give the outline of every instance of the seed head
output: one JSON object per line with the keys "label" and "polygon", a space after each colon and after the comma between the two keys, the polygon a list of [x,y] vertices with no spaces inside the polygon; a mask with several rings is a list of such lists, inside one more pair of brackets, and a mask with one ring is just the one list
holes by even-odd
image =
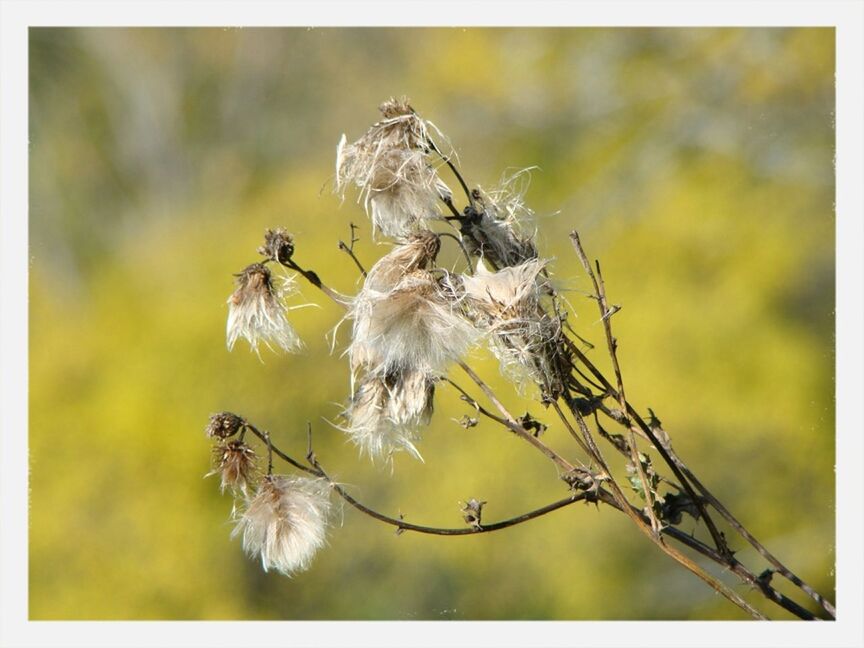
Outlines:
{"label": "seed head", "polygon": [[423,460],[414,444],[419,438],[419,427],[428,424],[432,414],[434,390],[434,377],[418,372],[405,372],[388,376],[369,374],[361,382],[349,407],[344,414],[348,424],[343,429],[360,449],[361,453],[375,459],[381,458],[390,459],[395,452],[404,450],[416,458]]}
{"label": "seed head", "polygon": [[262,481],[256,494],[249,500],[231,536],[242,535],[244,549],[251,556],[260,555],[263,568],[266,572],[272,568],[286,575],[308,569],[315,554],[326,542],[325,536],[331,504],[329,483],[323,478],[290,477],[277,475],[268,475]]}
{"label": "seed head", "polygon": [[344,134],[337,147],[336,172],[336,191],[344,197],[347,187],[352,184],[359,188],[358,201],[362,201],[372,220],[373,230],[379,230],[387,236],[399,237],[404,236],[422,227],[425,221],[438,215],[438,200],[451,195],[450,190],[438,176],[428,157],[430,124],[418,116],[405,99],[391,99],[379,106],[383,119],[373,125],[362,138],[349,145]]}
{"label": "seed head", "polygon": [[540,300],[548,290],[548,280],[541,272],[546,264],[544,260],[534,259],[517,265],[491,273],[480,261],[473,276],[461,275],[461,284],[466,300],[466,311],[479,330],[486,334],[491,349],[498,359],[503,372],[519,384],[528,379],[540,385],[544,392],[555,394],[560,390],[560,384],[568,370],[566,358],[560,357],[559,346],[556,342],[561,332],[561,322],[544,311]]}
{"label": "seed head", "polygon": [[352,340],[349,350],[352,369],[364,368],[367,372],[389,375],[405,371],[418,371],[424,373],[444,372],[448,363],[460,357],[475,339],[475,329],[462,317],[459,304],[453,302],[431,271],[416,270],[405,275],[391,290],[381,291],[364,286],[352,305],[348,315],[354,320]]}
{"label": "seed head", "polygon": [[243,424],[243,419],[239,416],[230,412],[220,412],[211,415],[205,430],[207,436],[213,438],[226,439],[232,436],[238,432]]}
{"label": "seed head", "polygon": [[213,458],[214,468],[207,476],[217,474],[221,477],[220,489],[223,493],[227,489],[237,493],[248,494],[249,487],[254,480],[257,470],[257,456],[253,449],[241,440],[234,440],[223,444],[217,444],[213,449]]}
{"label": "seed head", "polygon": [[527,190],[530,178],[530,169],[525,169],[504,178],[498,186],[488,191],[477,189],[471,193],[474,200],[474,217],[462,222],[465,243],[471,253],[477,253],[493,262],[499,268],[514,266],[537,257],[537,251],[531,236],[520,231],[523,223],[533,217],[533,212],[524,204],[524,195]]}
{"label": "seed head", "polygon": [[412,272],[428,268],[435,261],[441,245],[439,235],[427,230],[421,230],[408,236],[390,252],[373,265],[368,274],[363,287],[380,292],[385,292],[393,289],[403,277]]}
{"label": "seed head", "polygon": [[265,265],[258,263],[249,266],[237,275],[235,292],[228,298],[229,312],[227,322],[227,346],[230,352],[238,338],[244,337],[257,354],[259,342],[263,342],[271,349],[271,342],[289,352],[298,351],[302,346],[301,340],[286,318],[283,300],[286,296],[294,291],[293,280],[286,277],[280,287],[275,284],[270,271]]}

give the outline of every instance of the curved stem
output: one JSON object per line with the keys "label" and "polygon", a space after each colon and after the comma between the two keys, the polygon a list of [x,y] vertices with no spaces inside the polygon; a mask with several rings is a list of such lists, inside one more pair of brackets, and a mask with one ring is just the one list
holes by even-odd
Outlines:
{"label": "curved stem", "polygon": [[[463,190],[471,206],[473,207],[474,203],[473,197],[463,177],[451,160],[440,151],[431,138],[427,137],[427,142],[431,150],[435,152],[447,165],[457,179]],[[458,210],[454,209],[454,215],[459,216]]]}
{"label": "curved stem", "polygon": [[314,464],[321,472],[322,476],[327,478],[335,492],[351,506],[363,513],[377,520],[395,527],[400,531],[410,531],[425,534],[447,536],[458,536],[473,535],[501,530],[529,521],[565,507],[579,501],[589,500],[591,496],[587,493],[583,492],[517,516],[491,524],[483,524],[477,527],[451,528],[434,527],[409,523],[402,519],[393,518],[380,513],[366,506],[359,502],[346,492],[344,488],[327,475],[316,460]]}
{"label": "curved stem", "polygon": [[565,473],[572,472],[575,466],[562,457],[556,452],[528,431],[523,428],[507,410],[488,385],[466,364],[461,360],[457,363],[479,387],[504,417],[499,421],[518,436],[540,451]]}
{"label": "curved stem", "polygon": [[437,235],[452,238],[457,244],[462,251],[465,257],[467,264],[467,269],[470,275],[474,274],[471,258],[461,239],[455,235],[451,233],[447,232],[442,232]]}
{"label": "curved stem", "polygon": [[339,484],[328,475],[310,450],[307,457],[312,467],[304,465],[281,450],[274,444],[268,432],[262,431],[247,422],[245,427],[268,446],[268,452],[271,456],[270,463],[272,472],[272,455],[276,455],[294,467],[308,474],[326,479],[337,494],[354,508],[373,518],[402,530],[434,535],[452,536],[471,535],[501,530],[532,520],[580,501],[592,500],[592,495],[585,492],[576,494],[514,517],[490,524],[484,524],[479,527],[451,528],[436,527],[414,524],[382,514],[356,500]]}
{"label": "curved stem", "polygon": [[294,270],[303,276],[307,281],[320,290],[332,300],[336,303],[344,307],[350,300],[345,296],[330,288],[324,284],[318,275],[314,271],[302,269],[292,258],[282,265],[290,269]]}

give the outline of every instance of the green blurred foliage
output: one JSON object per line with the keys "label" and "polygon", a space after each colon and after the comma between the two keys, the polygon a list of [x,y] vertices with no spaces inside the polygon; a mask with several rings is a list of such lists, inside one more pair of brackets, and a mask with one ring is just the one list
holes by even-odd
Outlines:
{"label": "green blurred foliage", "polygon": [[[368,266],[388,248],[372,243],[361,207],[330,194],[335,145],[342,131],[357,138],[377,116],[375,106],[388,96],[407,94],[416,108],[449,135],[469,181],[490,187],[505,170],[537,165],[527,199],[537,213],[538,240],[576,311],[575,328],[598,344],[592,356],[606,367],[596,309],[566,235],[577,227],[591,256],[601,259],[612,302],[624,305],[614,320],[628,395],[638,407],[655,409],[690,466],[765,544],[818,589],[834,593],[834,390],[833,29],[39,29],[30,31],[30,246],[30,616],[37,619],[738,619],[741,613],[653,548],[620,514],[579,505],[495,535],[451,539],[402,534],[345,508],[311,570],[291,579],[263,572],[229,536],[231,504],[211,477],[204,423],[214,410],[236,410],[270,431],[286,451],[304,454],[306,420],[314,423],[317,454],[332,473],[369,505],[415,522],[458,527],[460,501],[486,499],[485,519],[500,519],[562,497],[562,484],[544,459],[487,422],[465,431],[452,421],[467,411],[450,389],[438,389],[435,419],[420,444],[425,464],[398,455],[393,470],[368,464],[331,425],[349,389],[343,329],[332,355],[325,335],[340,319],[340,311],[305,284],[298,300],[320,304],[291,315],[308,347],[291,357],[224,350],[224,322],[233,273],[253,261],[264,227],[284,225],[297,235],[298,257],[342,292],[357,289],[356,270],[335,245],[352,221],[362,225],[358,254]],[[518,412],[527,409],[551,425],[543,438],[569,455],[576,453],[566,434],[540,406],[514,394],[488,356],[478,351],[472,361]],[[736,539],[742,560],[756,560],[753,551]]]}

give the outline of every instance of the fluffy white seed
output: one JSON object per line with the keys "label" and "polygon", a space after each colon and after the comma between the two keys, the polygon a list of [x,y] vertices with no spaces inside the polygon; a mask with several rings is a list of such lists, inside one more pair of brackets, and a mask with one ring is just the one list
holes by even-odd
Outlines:
{"label": "fluffy white seed", "polygon": [[444,371],[449,363],[465,353],[475,337],[474,327],[462,317],[459,305],[447,297],[432,273],[424,270],[416,270],[403,277],[392,290],[380,291],[364,286],[352,305],[349,315],[354,321],[352,342],[349,348],[352,369],[363,368],[368,372],[386,375],[408,370],[434,374]]}
{"label": "fluffy white seed", "polygon": [[238,275],[236,289],[227,301],[229,308],[226,330],[227,348],[232,350],[237,340],[242,337],[248,341],[252,349],[257,353],[259,344],[263,342],[270,349],[273,344],[289,352],[298,351],[302,346],[302,342],[286,317],[284,301],[285,297],[294,292],[293,280],[286,277],[281,285],[275,284],[269,270],[263,264],[253,264]]}
{"label": "fluffy white seed", "polygon": [[420,372],[408,372],[387,378],[372,374],[365,377],[359,386],[351,404],[345,414],[347,426],[342,428],[363,454],[375,459],[381,458],[390,459],[395,452],[405,451],[416,458],[423,460],[414,443],[420,438],[419,427],[428,424],[431,417],[434,389],[433,378]]}
{"label": "fluffy white seed", "polygon": [[442,197],[451,195],[449,188],[442,181],[427,157],[429,124],[418,116],[404,98],[400,100],[392,99],[379,106],[384,118],[372,126],[361,139],[349,144],[344,134],[337,147],[336,166],[336,191],[344,197],[347,187],[353,185],[359,188],[358,202],[362,202],[373,223],[373,231],[381,231],[385,236],[402,237],[421,229],[427,220],[438,216],[438,201]]}
{"label": "fluffy white seed", "polygon": [[272,475],[263,479],[255,496],[249,500],[231,536],[242,535],[243,548],[251,556],[260,555],[264,571],[274,569],[286,575],[308,569],[315,554],[326,542],[325,534],[331,505],[329,497],[330,487],[326,479]]}

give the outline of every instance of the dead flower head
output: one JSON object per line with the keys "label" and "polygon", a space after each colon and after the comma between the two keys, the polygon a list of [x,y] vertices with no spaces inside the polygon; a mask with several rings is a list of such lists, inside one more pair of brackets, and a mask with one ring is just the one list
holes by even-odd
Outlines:
{"label": "dead flower head", "polygon": [[239,440],[235,440],[222,444],[217,444],[213,449],[213,458],[214,468],[208,475],[220,475],[221,481],[219,489],[223,492],[227,489],[237,493],[248,494],[249,487],[253,483],[257,470],[257,456],[253,449],[244,442]]}
{"label": "dead flower head", "polygon": [[438,281],[433,273],[425,270],[416,270],[405,275],[391,290],[379,291],[365,285],[353,302],[348,316],[354,320],[352,340],[349,350],[352,369],[363,368],[368,372],[388,375],[408,370],[426,373],[436,373],[444,371],[448,363],[460,357],[474,340],[475,332],[473,326],[462,317],[460,307]]}
{"label": "dead flower head", "polygon": [[541,297],[548,289],[548,280],[541,273],[547,261],[534,259],[491,273],[480,260],[473,276],[461,275],[461,284],[466,300],[467,311],[479,330],[488,334],[489,346],[498,359],[503,372],[515,380],[520,381],[529,378],[545,387],[560,372],[556,367],[554,358],[549,356],[552,343],[560,331],[560,324],[540,306]]}
{"label": "dead flower head", "polygon": [[428,230],[422,230],[409,235],[397,246],[373,265],[368,274],[364,283],[364,288],[381,292],[385,292],[395,287],[404,276],[414,271],[428,268],[435,260],[441,247],[440,236]]}
{"label": "dead flower head", "polygon": [[533,212],[525,205],[524,195],[527,190],[530,178],[530,169],[524,169],[509,176],[505,176],[498,186],[488,191],[477,189],[472,192],[476,214],[475,218],[463,222],[463,230],[467,235],[464,242],[471,252],[475,252],[488,259],[498,267],[514,266],[537,257],[537,251],[531,236],[520,232],[520,226],[533,216]]}
{"label": "dead flower head", "polygon": [[428,424],[433,411],[434,377],[420,372],[404,372],[388,376],[373,374],[367,375],[361,382],[345,415],[347,426],[342,428],[359,448],[361,453],[374,459],[381,458],[389,459],[397,451],[406,451],[417,459],[423,460],[414,444],[419,438],[419,427]]}
{"label": "dead flower head", "polygon": [[251,556],[260,555],[264,571],[274,569],[285,575],[308,569],[315,554],[326,542],[325,534],[331,505],[329,483],[323,478],[292,477],[268,474],[262,481],[256,494],[249,500],[237,523],[232,535],[242,535],[244,549]]}
{"label": "dead flower head", "polygon": [[208,437],[214,438],[225,439],[232,436],[238,432],[244,424],[244,420],[239,416],[230,412],[220,412],[211,415],[205,430]]}
{"label": "dead flower head", "polygon": [[284,298],[293,291],[293,279],[286,277],[280,286],[276,285],[269,269],[263,264],[257,263],[249,266],[237,275],[235,292],[228,298],[229,312],[227,322],[227,346],[230,351],[239,337],[246,339],[254,351],[258,352],[258,343],[262,342],[272,349],[271,342],[289,352],[296,351],[302,347],[302,341],[288,321],[285,313]]}
{"label": "dead flower head", "polygon": [[258,253],[270,260],[283,264],[287,263],[293,255],[295,249],[293,236],[283,228],[265,230],[265,237],[264,244],[258,248]]}
{"label": "dead flower head", "polygon": [[443,197],[451,197],[451,192],[439,177],[427,156],[429,149],[429,130],[434,127],[415,113],[405,98],[399,99],[392,98],[379,106],[383,119],[373,125],[362,138],[349,145],[344,134],[337,148],[336,173],[336,191],[344,197],[347,187],[353,184],[360,189],[358,200],[363,202],[375,230],[379,230],[387,236],[404,236],[422,227],[423,222],[438,215],[438,201]]}

